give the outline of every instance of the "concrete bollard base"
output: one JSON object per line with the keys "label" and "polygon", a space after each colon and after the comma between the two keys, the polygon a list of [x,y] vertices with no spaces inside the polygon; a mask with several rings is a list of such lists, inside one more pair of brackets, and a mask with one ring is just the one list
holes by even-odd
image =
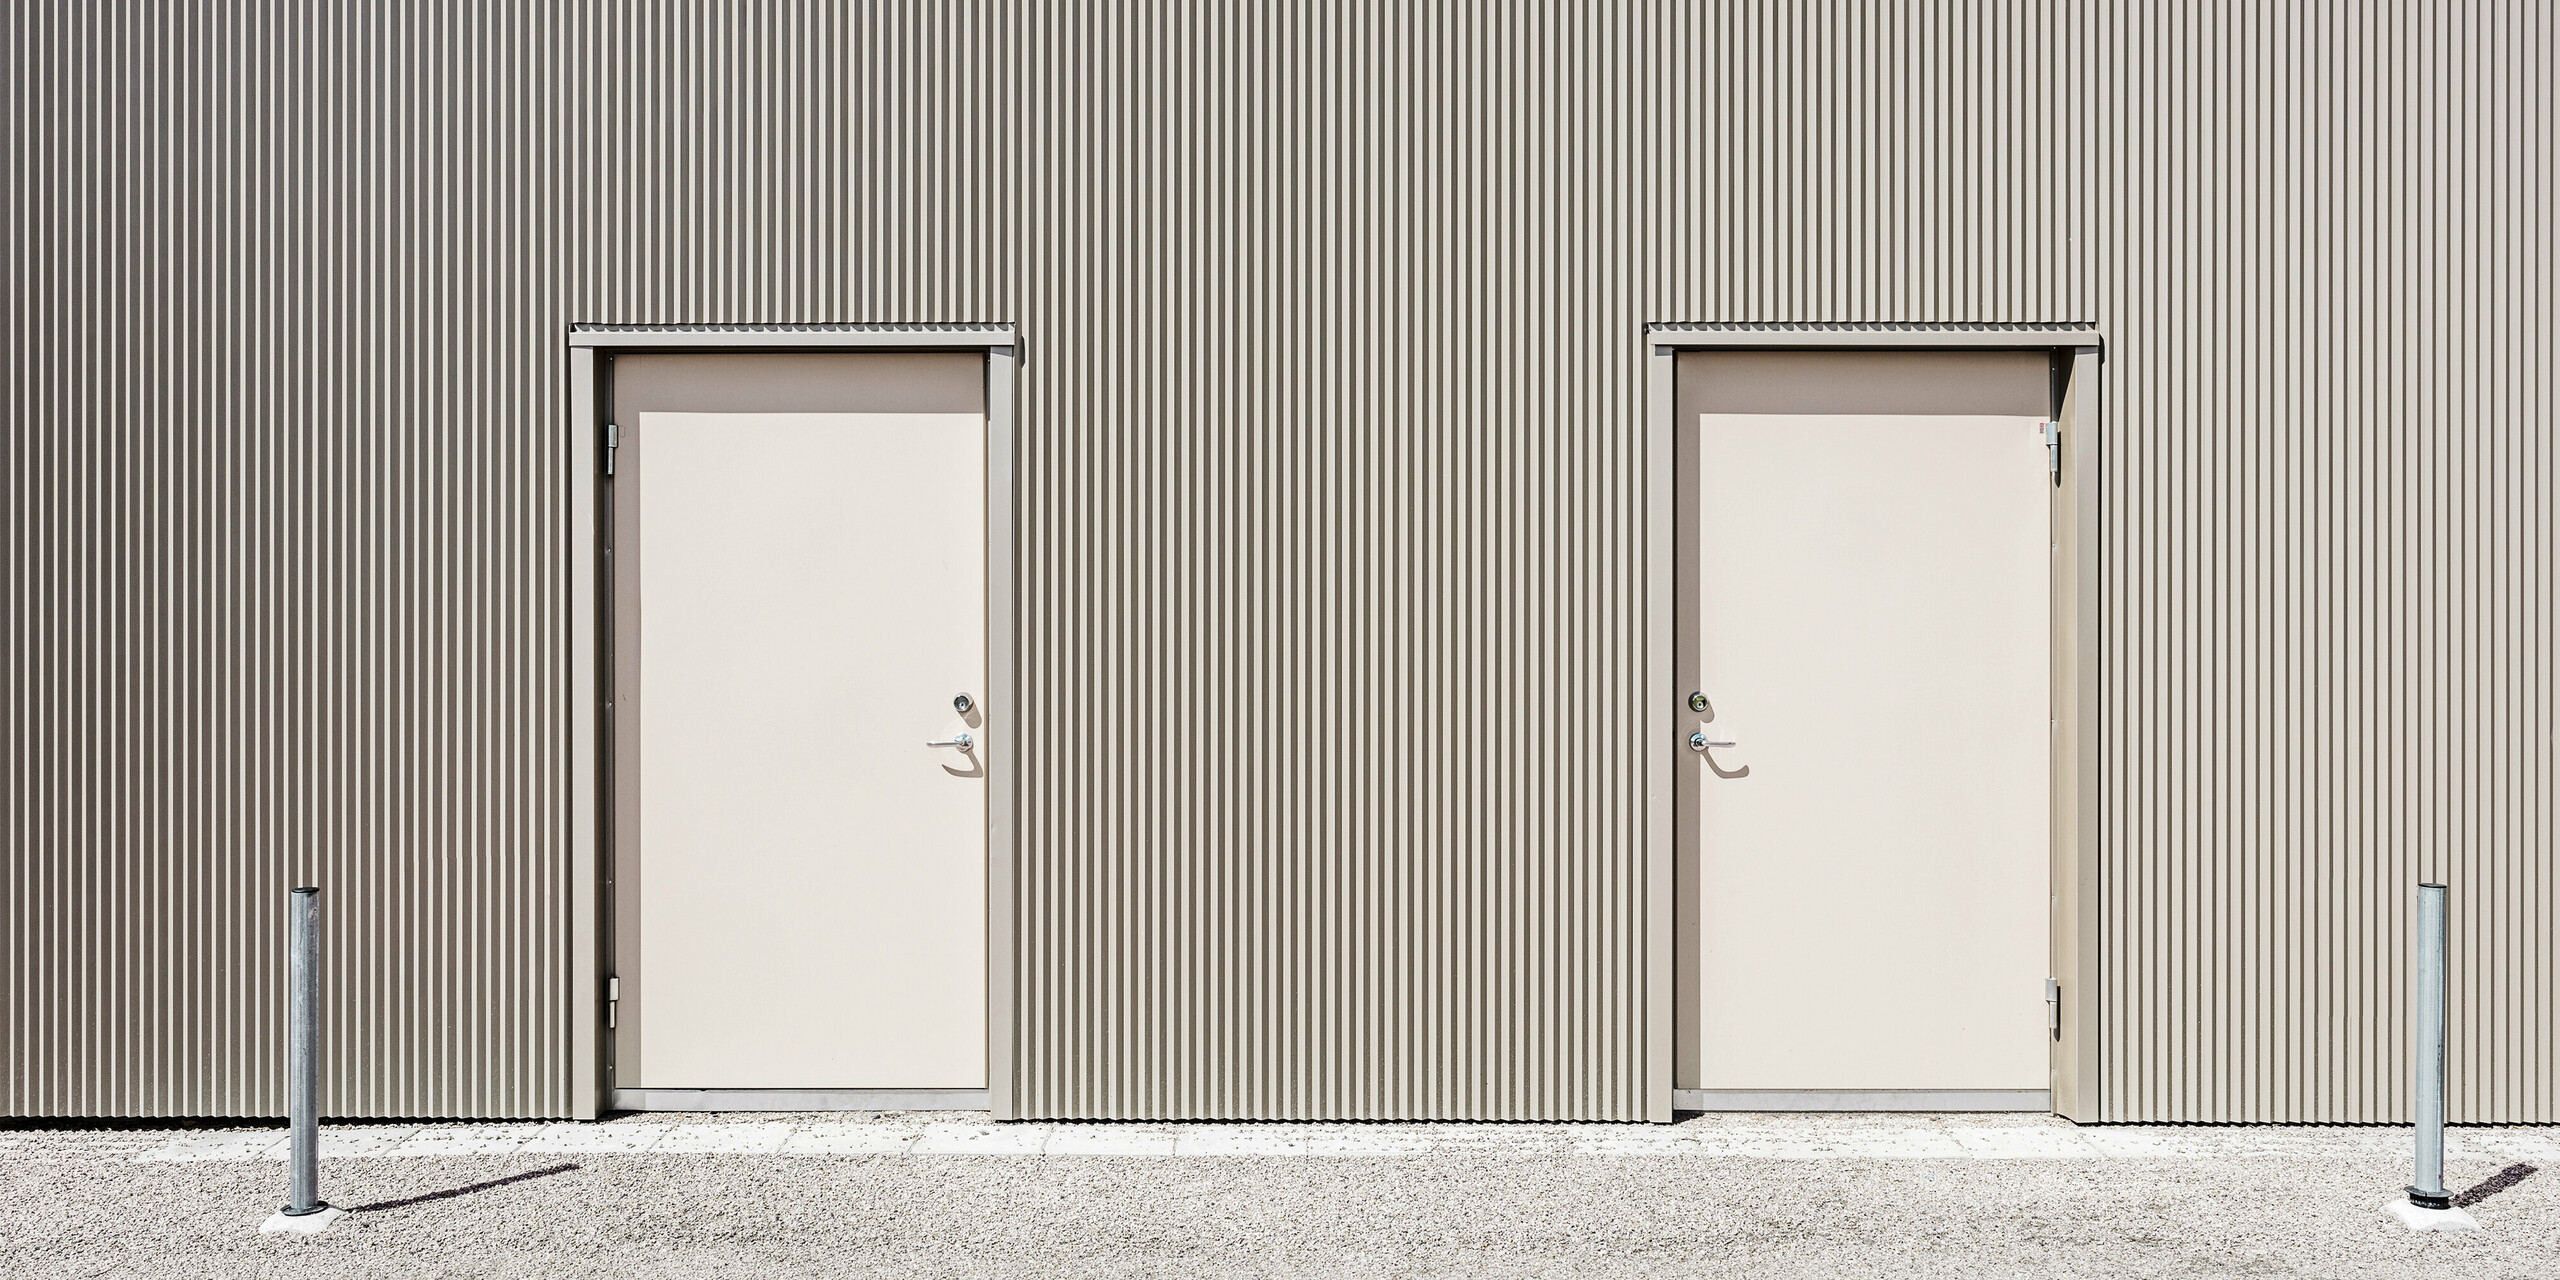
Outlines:
{"label": "concrete bollard base", "polygon": [[326,1230],[335,1221],[345,1215],[345,1211],[335,1207],[325,1206],[314,1213],[298,1216],[278,1212],[265,1221],[259,1229],[260,1233],[316,1234]]}
{"label": "concrete bollard base", "polygon": [[2445,1232],[2479,1230],[2479,1224],[2466,1210],[2457,1207],[2438,1210],[2419,1207],[2405,1200],[2395,1200],[2385,1204],[2385,1211],[2413,1232]]}

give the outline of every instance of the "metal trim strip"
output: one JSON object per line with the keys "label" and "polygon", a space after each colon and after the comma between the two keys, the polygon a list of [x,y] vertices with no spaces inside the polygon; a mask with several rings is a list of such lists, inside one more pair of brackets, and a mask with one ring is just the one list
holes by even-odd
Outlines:
{"label": "metal trim strip", "polygon": [[1656,348],[1793,347],[2056,348],[2104,347],[2104,336],[2094,325],[2065,323],[1903,324],[1660,324],[1647,326],[1647,341]]}
{"label": "metal trim strip", "polygon": [[739,326],[733,327],[573,326],[568,339],[571,348],[609,348],[621,350],[749,349],[770,350],[904,349],[909,350],[1001,348],[1015,345],[1016,338],[1012,324],[985,326]]}

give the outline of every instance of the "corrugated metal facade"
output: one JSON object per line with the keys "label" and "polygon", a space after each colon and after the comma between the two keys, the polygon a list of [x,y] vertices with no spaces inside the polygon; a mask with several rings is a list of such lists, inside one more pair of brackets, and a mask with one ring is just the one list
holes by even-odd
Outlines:
{"label": "corrugated metal facade", "polygon": [[2094,144],[2113,197],[2096,205],[2090,233],[2110,250],[2093,288],[2111,337],[2105,520],[2102,1103],[2110,1119],[2405,1121],[2410,1102],[2408,946],[2416,883],[2442,877],[2453,897],[2451,1119],[2560,1120],[2560,962],[2555,962],[2554,701],[2554,12],[2547,4],[2404,4],[2129,15],[2110,35],[2110,88]]}
{"label": "corrugated metal facade", "polygon": [[1024,333],[1019,1098],[1032,1115],[1637,1116],[1651,1091],[1645,1018],[1643,323],[1650,321],[2095,321],[2106,331],[2103,1100],[2109,1118],[2378,1119],[2402,1115],[2406,886],[2448,875],[2457,905],[2456,1119],[2557,1119],[2550,754],[2552,27],[2542,7],[1823,2],[1691,6],[700,4],[560,6],[18,5],[7,17],[6,745],[8,1110],[25,1114],[279,1111],[281,898],[298,878],[331,885],[333,1110],[375,1114],[555,1114],[570,1108],[564,672],[564,337],[571,322],[1015,321]]}

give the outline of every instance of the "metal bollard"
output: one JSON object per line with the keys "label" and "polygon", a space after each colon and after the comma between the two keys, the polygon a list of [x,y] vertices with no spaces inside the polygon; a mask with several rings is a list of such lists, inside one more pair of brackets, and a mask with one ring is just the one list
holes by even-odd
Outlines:
{"label": "metal bollard", "polygon": [[2418,892],[2415,1010],[2415,1181],[2408,1189],[2409,1203],[2422,1209],[2450,1209],[2451,1201],[2443,1186],[2443,1141],[2445,1114],[2447,955],[2447,893],[2444,884],[2420,884]]}
{"label": "metal bollard", "polygon": [[290,1136],[290,1203],[281,1212],[288,1217],[304,1217],[329,1207],[319,1199],[317,1184],[318,1034],[318,887],[292,889],[290,904],[288,1097]]}

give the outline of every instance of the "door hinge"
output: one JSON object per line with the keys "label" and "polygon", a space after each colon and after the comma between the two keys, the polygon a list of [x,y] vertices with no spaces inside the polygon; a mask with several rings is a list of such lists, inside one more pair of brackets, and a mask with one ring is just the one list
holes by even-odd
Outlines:
{"label": "door hinge", "polygon": [[2060,458],[2061,424],[2057,421],[2045,421],[2039,425],[2047,449],[2049,477],[2058,481],[2060,473]]}
{"label": "door hinge", "polygon": [[2060,988],[2058,980],[2049,978],[2044,981],[2044,997],[2049,1032],[2057,1034],[2061,1028],[2060,1011]]}
{"label": "door hinge", "polygon": [[610,476],[615,473],[615,462],[619,444],[618,425],[608,422],[605,431],[603,474]]}
{"label": "door hinge", "polygon": [[618,1024],[619,977],[607,977],[606,1001],[607,1023],[608,1029],[615,1029]]}

